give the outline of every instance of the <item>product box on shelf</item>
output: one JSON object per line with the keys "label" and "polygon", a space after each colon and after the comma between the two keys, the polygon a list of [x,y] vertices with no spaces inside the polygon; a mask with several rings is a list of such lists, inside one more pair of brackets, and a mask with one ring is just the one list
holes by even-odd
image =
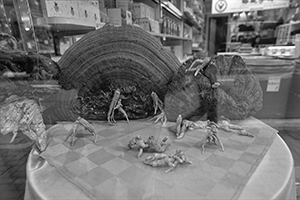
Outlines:
{"label": "product box on shelf", "polygon": [[150,32],[151,30],[150,24],[150,20],[147,18],[138,18],[135,20],[135,24],[138,24],[143,30],[148,31]]}
{"label": "product box on shelf", "polygon": [[114,0],[98,0],[99,4],[99,6],[101,10],[109,8],[116,8],[116,1]]}
{"label": "product box on shelf", "polygon": [[64,10],[63,7],[65,7],[65,2],[61,1],[57,2],[52,0],[45,0],[45,9],[47,17],[60,17],[64,15],[63,10]]}
{"label": "product box on shelf", "polygon": [[133,17],[138,18],[145,18],[146,16],[146,9],[147,5],[142,3],[134,3],[133,6],[134,15],[136,15]]}
{"label": "product box on shelf", "polygon": [[99,27],[101,20],[99,5],[99,2],[96,0],[91,1],[87,0],[78,0],[79,15],[79,19],[84,21],[93,22],[95,25],[95,27]]}
{"label": "product box on shelf", "polygon": [[126,11],[126,24],[132,24],[132,12],[127,10]]}
{"label": "product box on shelf", "polygon": [[132,13],[133,9],[133,0],[116,0],[116,8],[121,8],[125,10],[131,11]]}
{"label": "product box on shelf", "polygon": [[[91,2],[89,1],[84,0],[80,0],[78,1],[79,13],[79,19],[84,20],[90,21],[94,21],[94,8]],[[100,17],[100,12],[98,17],[99,19]],[[99,6],[98,9],[99,11]]]}
{"label": "product box on shelf", "polygon": [[98,0],[99,5],[99,9],[102,11],[106,12],[105,1],[103,0]]}
{"label": "product box on shelf", "polygon": [[269,46],[266,51],[266,55],[270,56],[281,57],[294,57],[295,55],[295,46]]}
{"label": "product box on shelf", "polygon": [[178,21],[172,19],[172,18],[165,16],[163,18],[162,28],[162,32],[169,35],[173,35],[180,36],[181,29],[180,24]]}
{"label": "product box on shelf", "polygon": [[94,16],[93,19],[94,17],[94,21],[99,22],[101,22],[101,18],[99,6],[99,2],[97,1],[93,1],[91,2],[92,6],[92,12]]}
{"label": "product box on shelf", "polygon": [[105,8],[105,12],[104,10],[100,10],[100,22],[104,23],[108,23],[109,22],[109,18],[107,14],[107,10]]}
{"label": "product box on shelf", "polygon": [[151,6],[146,5],[146,17],[150,19],[155,19],[155,12],[154,8],[150,7]]}
{"label": "product box on shelf", "polygon": [[79,9],[77,1],[68,0],[64,1],[66,2],[66,17],[68,17],[78,19],[79,17]]}
{"label": "product box on shelf", "polygon": [[90,2],[90,6],[91,10],[90,9],[92,16],[92,21],[94,21],[96,25],[96,27],[98,27],[101,21],[101,16],[99,6],[99,2],[96,0]]}
{"label": "product box on shelf", "polygon": [[151,20],[152,22],[151,21],[152,26],[151,26],[152,28],[152,32],[156,33],[160,33],[160,23],[159,22],[155,20]]}
{"label": "product box on shelf", "polygon": [[88,1],[90,0],[44,0],[45,4],[44,4],[47,17],[60,17],[65,18],[78,19],[93,22],[98,23],[102,20],[101,19],[98,0]]}
{"label": "product box on shelf", "polygon": [[77,1],[73,1],[61,0],[60,1],[54,0],[45,0],[44,2],[46,14],[47,17],[62,17],[75,18],[79,18],[78,6]]}
{"label": "product box on shelf", "polygon": [[137,18],[135,22],[135,24],[138,24],[143,30],[156,33],[160,33],[160,26],[158,21],[152,19],[146,18]]}
{"label": "product box on shelf", "polygon": [[127,24],[132,24],[132,16],[130,11],[125,10],[121,8],[110,8],[106,10],[109,18],[109,22],[117,26],[121,26]]}
{"label": "product box on shelf", "polygon": [[155,19],[155,12],[154,8],[151,7],[143,3],[134,3],[133,5],[134,15],[135,13],[135,18],[146,18],[144,17],[151,19]]}

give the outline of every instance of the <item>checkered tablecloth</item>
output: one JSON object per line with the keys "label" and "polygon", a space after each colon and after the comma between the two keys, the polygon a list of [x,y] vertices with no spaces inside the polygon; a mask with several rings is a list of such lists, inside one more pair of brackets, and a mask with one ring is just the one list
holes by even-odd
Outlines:
{"label": "checkered tablecloth", "polygon": [[[93,137],[82,127],[78,128],[76,141],[74,146],[70,146],[70,141],[65,141],[73,124],[65,122],[54,126],[48,130],[50,141],[47,150],[40,155],[54,166],[59,173],[68,180],[76,185],[92,199],[237,199],[251,176],[264,156],[277,133],[275,129],[254,118],[250,118],[240,122],[235,123],[245,128],[256,137],[252,138],[238,135],[237,132],[227,132],[220,130],[219,135],[225,147],[225,152],[221,151],[219,146],[206,144],[205,153],[201,153],[200,141],[204,138],[206,131],[202,129],[188,131],[183,139],[177,140],[173,131],[175,123],[168,123],[164,126],[152,122],[148,120],[136,120],[128,123],[119,120],[114,127],[105,122],[91,122],[98,134],[98,142],[93,144]],[[166,168],[155,168],[141,163],[151,153],[144,153],[141,159],[137,158],[137,150],[128,150],[127,145],[129,140],[139,133],[146,140],[151,134],[160,140],[167,135],[173,144],[167,149],[166,154],[175,153],[176,149],[182,149],[194,164],[188,164],[178,165],[174,171],[165,174]]]}

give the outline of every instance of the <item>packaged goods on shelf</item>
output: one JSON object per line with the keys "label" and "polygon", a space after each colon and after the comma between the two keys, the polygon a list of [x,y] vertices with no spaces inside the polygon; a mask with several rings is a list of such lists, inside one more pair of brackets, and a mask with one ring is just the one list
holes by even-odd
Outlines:
{"label": "packaged goods on shelf", "polygon": [[45,0],[45,9],[47,17],[65,17],[79,19],[79,11],[78,2],[76,1],[69,1],[65,0],[60,1],[50,0]]}
{"label": "packaged goods on shelf", "polygon": [[160,33],[160,26],[158,21],[152,19],[146,18],[138,18],[135,20],[135,24],[138,24],[142,29],[147,31],[156,33]]}
{"label": "packaged goods on shelf", "polygon": [[152,31],[155,33],[161,33],[160,28],[160,23],[159,22],[155,20],[151,20],[153,24],[152,27]]}
{"label": "packaged goods on shelf", "polygon": [[133,0],[116,0],[116,8],[121,8],[125,10],[128,10],[132,12],[133,10]]}
{"label": "packaged goods on shelf", "polygon": [[146,17],[150,19],[155,19],[155,12],[153,8],[147,5],[146,8]]}
{"label": "packaged goods on shelf", "polygon": [[180,34],[180,25],[178,21],[176,21],[169,17],[165,16],[164,15],[162,29],[163,29],[162,32],[169,35],[174,35],[179,36]]}
{"label": "packaged goods on shelf", "polygon": [[100,9],[112,8],[116,8],[116,1],[114,0],[98,0]]}
{"label": "packaged goods on shelf", "polygon": [[146,16],[146,6],[148,5],[141,3],[134,3],[133,6],[135,18],[145,18]]}
{"label": "packaged goods on shelf", "polygon": [[105,8],[105,11],[100,10],[100,22],[105,23],[109,22],[109,18],[107,14],[107,10]]}
{"label": "packaged goods on shelf", "polygon": [[276,28],[277,34],[276,45],[280,45],[295,44],[295,33],[299,32],[300,28],[300,21],[295,21],[297,22],[293,22],[286,24],[281,25]]}
{"label": "packaged goods on shelf", "polygon": [[294,57],[295,55],[295,48],[297,47],[293,46],[270,46],[268,47],[267,47],[266,51],[266,55],[270,56],[281,57]]}
{"label": "packaged goods on shelf", "polygon": [[109,18],[110,23],[111,23],[117,26],[121,26],[127,24],[132,24],[132,15],[130,11],[122,9],[123,8],[110,8],[106,10]]}
{"label": "packaged goods on shelf", "polygon": [[126,11],[126,24],[132,24],[132,12],[128,11]]}
{"label": "packaged goods on shelf", "polygon": [[147,31],[151,31],[150,24],[150,20],[147,18],[138,18],[135,20],[135,24],[138,24],[143,30]]}
{"label": "packaged goods on shelf", "polygon": [[79,13],[79,19],[91,21],[96,21],[94,22],[99,23],[101,20],[100,14],[99,5],[98,1],[78,1]]}
{"label": "packaged goods on shelf", "polygon": [[83,1],[79,0],[75,1],[67,0],[56,1],[52,0],[45,0],[44,4],[42,4],[45,17],[50,18],[56,18],[54,17],[72,19],[93,22],[97,24],[101,22],[101,19],[99,7],[99,3],[97,0],[89,1]]}
{"label": "packaged goods on shelf", "polygon": [[155,12],[154,8],[151,7],[145,4],[141,3],[135,3],[134,2],[133,7],[135,18],[144,18],[155,19]]}

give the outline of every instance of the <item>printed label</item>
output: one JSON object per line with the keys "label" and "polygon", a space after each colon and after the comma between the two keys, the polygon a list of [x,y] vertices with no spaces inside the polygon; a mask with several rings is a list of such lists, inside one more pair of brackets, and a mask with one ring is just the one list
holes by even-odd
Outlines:
{"label": "printed label", "polygon": [[268,83],[266,91],[269,92],[278,92],[280,87],[280,85],[281,77],[269,77],[268,79]]}

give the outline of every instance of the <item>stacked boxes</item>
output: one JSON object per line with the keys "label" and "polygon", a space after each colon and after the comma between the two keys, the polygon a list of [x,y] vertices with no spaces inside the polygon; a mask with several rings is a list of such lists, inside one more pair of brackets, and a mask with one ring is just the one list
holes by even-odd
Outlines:
{"label": "stacked boxes", "polygon": [[137,18],[142,18],[155,19],[155,12],[153,8],[145,4],[141,3],[134,3],[133,6],[133,11],[136,19]]}
{"label": "stacked boxes", "polygon": [[104,10],[108,8],[115,8],[116,6],[115,0],[98,0],[99,4],[100,10]]}
{"label": "stacked boxes", "polygon": [[146,16],[146,6],[148,6],[142,3],[135,3],[133,4],[134,16],[136,18],[145,18]]}
{"label": "stacked boxes", "polygon": [[138,24],[144,29],[151,32],[160,33],[160,26],[159,22],[155,20],[155,9],[152,7],[143,3],[136,3],[132,0],[43,0],[46,13],[48,18],[54,17],[58,17],[74,19],[90,25],[94,24],[97,29],[101,24],[109,22],[117,26],[121,26],[127,24],[132,24],[133,19],[136,24]]}
{"label": "stacked boxes", "polygon": [[[132,18],[133,4],[133,0],[115,0],[116,6],[115,8],[114,8],[108,9],[108,15],[111,23],[112,23],[115,25],[120,26],[126,24],[132,24]],[[121,13],[124,12],[124,16],[121,14],[122,15],[118,14]],[[113,21],[110,20],[113,19]],[[123,21],[122,23],[120,22]],[[113,11],[111,10],[113,9]],[[121,19],[122,17],[122,21]]]}
{"label": "stacked boxes", "polygon": [[80,19],[78,3],[76,1],[68,0],[67,0],[65,4],[66,8],[67,17],[71,17],[78,18]]}
{"label": "stacked boxes", "polygon": [[109,18],[109,22],[117,26],[121,26],[127,24],[132,24],[132,16],[130,11],[122,9],[123,8],[110,8],[108,9],[107,10],[107,14]]}
{"label": "stacked boxes", "polygon": [[160,26],[158,21],[152,19],[146,18],[137,18],[135,21],[135,23],[139,25],[142,29],[147,31],[156,33],[160,33]]}
{"label": "stacked boxes", "polygon": [[133,12],[133,0],[116,0],[116,8],[121,8],[125,10],[129,10],[127,11]]}
{"label": "stacked boxes", "polygon": [[79,19],[79,10],[78,5],[76,0],[74,4],[74,2],[65,0],[58,1],[54,0],[45,0],[45,9],[47,13],[47,17],[62,17]]}
{"label": "stacked boxes", "polygon": [[94,1],[86,0],[44,0],[44,4],[42,4],[44,12],[47,18],[58,17],[71,19],[82,20],[87,22],[96,26],[100,23],[101,19],[100,15],[99,4],[98,0],[92,0]]}
{"label": "stacked boxes", "polygon": [[146,18],[148,18],[154,20],[155,18],[155,12],[153,8],[149,6],[146,6]]}
{"label": "stacked boxes", "polygon": [[135,21],[136,24],[140,25],[141,28],[147,31],[158,33],[160,33],[160,29],[159,22],[155,20],[155,10],[151,7],[145,4],[141,3],[134,3],[133,6],[133,10]]}
{"label": "stacked boxes", "polygon": [[99,4],[97,0],[93,1],[84,0],[80,0],[78,1],[79,13],[79,18],[85,20],[92,21],[96,22],[94,23],[100,22],[100,15]]}

